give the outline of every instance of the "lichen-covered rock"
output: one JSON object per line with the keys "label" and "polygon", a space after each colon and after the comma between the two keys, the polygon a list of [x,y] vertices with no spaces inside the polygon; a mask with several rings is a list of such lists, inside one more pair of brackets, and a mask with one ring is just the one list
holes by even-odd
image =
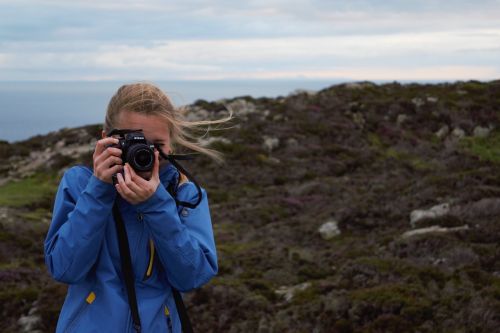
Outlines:
{"label": "lichen-covered rock", "polygon": [[250,114],[257,112],[257,110],[256,105],[244,99],[237,99],[227,104],[227,107],[234,112],[236,116],[242,116],[244,117]]}
{"label": "lichen-covered rock", "polygon": [[331,220],[321,225],[318,231],[323,239],[328,240],[329,240],[341,234],[341,232],[338,226],[338,222],[334,220]]}
{"label": "lichen-covered rock", "polygon": [[276,137],[263,136],[263,148],[269,152],[269,153],[273,151],[275,149],[279,147],[280,143],[280,139]]}
{"label": "lichen-covered rock", "polygon": [[435,219],[442,216],[447,215],[450,211],[450,203],[446,203],[442,204],[436,205],[426,210],[421,209],[412,211],[410,215],[410,223],[412,227],[416,226],[418,222],[424,219]]}
{"label": "lichen-covered rock", "polygon": [[447,136],[449,132],[449,127],[446,125],[445,125],[439,129],[435,134],[437,137],[441,139]]}
{"label": "lichen-covered rock", "polygon": [[283,297],[286,302],[288,302],[292,301],[295,295],[299,292],[304,291],[310,288],[311,287],[311,283],[309,282],[305,282],[298,285],[292,286],[282,286],[278,289],[274,291],[276,294]]}
{"label": "lichen-covered rock", "polygon": [[447,233],[460,231],[464,231],[469,229],[469,225],[464,225],[464,226],[448,228],[444,227],[437,226],[433,226],[407,231],[400,236],[403,238],[407,238],[412,237],[418,235],[422,235],[432,233]]}
{"label": "lichen-covered rock", "polygon": [[454,128],[451,134],[455,137],[459,139],[464,138],[466,135],[465,131],[462,129],[458,127],[456,128]]}
{"label": "lichen-covered rock", "polygon": [[484,138],[488,137],[492,129],[493,128],[478,126],[476,126],[473,131],[473,136],[476,137],[480,138]]}

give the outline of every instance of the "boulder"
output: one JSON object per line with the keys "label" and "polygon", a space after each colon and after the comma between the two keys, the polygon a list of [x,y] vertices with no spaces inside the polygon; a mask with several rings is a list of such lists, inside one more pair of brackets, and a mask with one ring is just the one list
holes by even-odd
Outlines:
{"label": "boulder", "polygon": [[269,153],[279,146],[280,142],[279,138],[275,137],[264,136],[263,139],[263,148],[269,152]]}
{"label": "boulder", "polygon": [[297,293],[298,292],[306,290],[311,287],[311,283],[309,282],[305,282],[294,286],[288,286],[290,287],[285,286],[281,286],[279,289],[275,290],[276,294],[283,297],[284,298],[286,302],[291,302],[293,298]]}
{"label": "boulder", "polygon": [[338,222],[334,220],[331,220],[321,225],[318,231],[323,239],[328,240],[329,240],[341,234],[341,232],[338,226]]}
{"label": "boulder", "polygon": [[434,206],[427,210],[420,210],[422,209],[412,211],[410,215],[410,223],[412,227],[415,227],[418,222],[424,219],[434,219],[445,215],[449,213],[450,211],[450,207],[449,203],[446,203]]}
{"label": "boulder", "polygon": [[476,126],[473,131],[473,135],[474,137],[483,138],[488,137],[492,129],[492,128],[483,127],[479,126]]}
{"label": "boulder", "polygon": [[448,135],[450,130],[448,126],[446,125],[445,125],[439,129],[435,134],[439,139],[442,139]]}
{"label": "boulder", "polygon": [[430,233],[446,233],[462,231],[467,230],[469,229],[468,225],[462,225],[464,226],[445,228],[447,227],[433,226],[407,231],[402,234],[401,238],[409,238],[418,235],[422,235]]}
{"label": "boulder", "polygon": [[452,131],[452,135],[459,139],[461,139],[465,137],[465,135],[466,135],[464,130],[458,127],[456,128]]}
{"label": "boulder", "polygon": [[400,126],[401,125],[409,119],[409,116],[405,114],[399,114],[397,117],[396,123]]}

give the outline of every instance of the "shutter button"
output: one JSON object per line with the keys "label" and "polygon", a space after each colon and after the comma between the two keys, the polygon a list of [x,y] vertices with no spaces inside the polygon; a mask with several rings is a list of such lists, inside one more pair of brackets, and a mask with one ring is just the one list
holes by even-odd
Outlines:
{"label": "shutter button", "polygon": [[140,213],[137,215],[137,219],[142,222],[144,218],[142,213]]}

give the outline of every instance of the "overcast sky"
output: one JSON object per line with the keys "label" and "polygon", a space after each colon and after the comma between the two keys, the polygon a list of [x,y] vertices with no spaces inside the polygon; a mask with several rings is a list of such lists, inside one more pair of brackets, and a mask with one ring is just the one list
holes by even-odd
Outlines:
{"label": "overcast sky", "polygon": [[122,80],[273,79],[418,80],[490,80],[500,78],[500,0],[418,0],[249,0],[242,2],[231,0],[164,1],[158,0],[135,1],[127,0],[0,0],[0,81],[45,80]]}

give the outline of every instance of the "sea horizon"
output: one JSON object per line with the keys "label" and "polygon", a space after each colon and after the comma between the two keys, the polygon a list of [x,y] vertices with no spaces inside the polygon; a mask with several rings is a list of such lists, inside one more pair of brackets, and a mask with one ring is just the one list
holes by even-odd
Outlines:
{"label": "sea horizon", "polygon": [[[0,81],[0,115],[2,120],[0,124],[0,140],[11,142],[22,141],[37,135],[41,135],[62,129],[102,123],[109,100],[116,90],[123,84],[135,82],[144,82],[139,80],[81,81]],[[279,96],[286,96],[298,90],[308,90],[317,91],[336,85],[351,82],[361,82],[362,80],[339,79],[331,80],[296,79],[254,80],[144,80],[158,85],[169,95],[176,106],[192,104],[197,100],[213,101],[248,96],[256,98],[264,97],[275,98]],[[454,82],[458,81],[386,80],[369,80],[377,84],[396,82],[403,84],[415,83],[422,84],[436,84]]]}

